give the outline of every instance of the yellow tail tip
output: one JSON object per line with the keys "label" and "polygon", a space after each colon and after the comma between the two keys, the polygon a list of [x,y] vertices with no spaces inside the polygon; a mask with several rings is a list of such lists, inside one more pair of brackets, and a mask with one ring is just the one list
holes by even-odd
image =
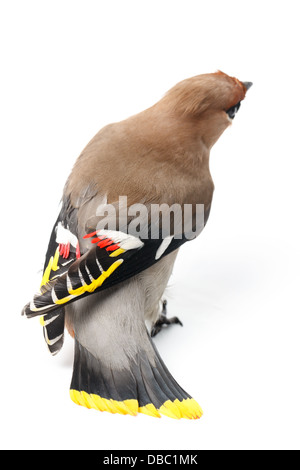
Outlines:
{"label": "yellow tail tip", "polygon": [[89,409],[93,408],[99,411],[106,411],[111,413],[128,414],[133,416],[137,415],[138,411],[138,404],[137,400],[132,400],[118,401],[111,399],[106,399],[99,396],[95,394],[89,394],[83,391],[79,391],[71,389],[70,392],[70,397],[72,401],[78,405],[83,406]]}
{"label": "yellow tail tip", "polygon": [[138,412],[139,410],[139,413],[148,415],[153,417],[160,418],[161,418],[161,416],[159,412],[153,404],[148,404],[142,407],[139,407]]}
{"label": "yellow tail tip", "polygon": [[70,392],[70,397],[75,404],[83,406],[89,409],[95,409],[99,411],[106,411],[114,414],[118,413],[119,414],[135,416],[139,413],[148,415],[154,417],[159,418],[164,415],[174,419],[179,419],[183,418],[190,419],[199,419],[204,414],[201,408],[195,400],[190,398],[180,401],[177,398],[175,401],[167,400],[158,410],[152,403],[139,407],[137,399],[130,399],[122,401],[119,401],[111,399],[106,399],[94,394],[89,394],[83,391],[79,391],[71,389]]}

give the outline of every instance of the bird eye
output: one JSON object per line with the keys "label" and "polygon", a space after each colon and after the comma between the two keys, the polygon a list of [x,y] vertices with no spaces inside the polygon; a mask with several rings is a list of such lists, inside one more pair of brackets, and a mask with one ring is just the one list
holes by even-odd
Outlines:
{"label": "bird eye", "polygon": [[241,103],[239,101],[237,104],[226,111],[226,112],[230,119],[234,119],[235,115],[238,111],[240,107]]}

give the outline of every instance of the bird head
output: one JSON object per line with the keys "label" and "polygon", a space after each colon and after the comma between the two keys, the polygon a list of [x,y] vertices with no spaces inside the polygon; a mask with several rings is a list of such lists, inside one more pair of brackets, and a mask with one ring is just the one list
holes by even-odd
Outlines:
{"label": "bird head", "polygon": [[192,121],[198,129],[206,145],[210,148],[218,139],[223,132],[231,123],[239,109],[242,101],[245,97],[247,90],[252,86],[252,82],[243,82],[220,71],[215,73],[199,75],[182,81],[173,87],[164,97],[164,101],[172,112],[178,117]]}

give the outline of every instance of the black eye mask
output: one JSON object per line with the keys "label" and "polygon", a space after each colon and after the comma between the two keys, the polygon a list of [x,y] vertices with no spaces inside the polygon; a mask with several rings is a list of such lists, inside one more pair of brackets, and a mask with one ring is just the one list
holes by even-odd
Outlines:
{"label": "black eye mask", "polygon": [[226,112],[230,118],[230,119],[234,119],[234,118],[240,107],[241,103],[239,101],[238,103],[226,111]]}

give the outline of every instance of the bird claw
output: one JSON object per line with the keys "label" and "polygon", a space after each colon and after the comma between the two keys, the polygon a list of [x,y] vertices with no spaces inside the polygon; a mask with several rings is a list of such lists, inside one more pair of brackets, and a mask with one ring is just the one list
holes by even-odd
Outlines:
{"label": "bird claw", "polygon": [[178,317],[167,318],[167,302],[165,299],[163,302],[162,309],[161,313],[158,319],[153,326],[151,332],[151,337],[155,336],[160,332],[164,325],[169,326],[167,325],[176,324],[181,324],[179,325],[184,326]]}

